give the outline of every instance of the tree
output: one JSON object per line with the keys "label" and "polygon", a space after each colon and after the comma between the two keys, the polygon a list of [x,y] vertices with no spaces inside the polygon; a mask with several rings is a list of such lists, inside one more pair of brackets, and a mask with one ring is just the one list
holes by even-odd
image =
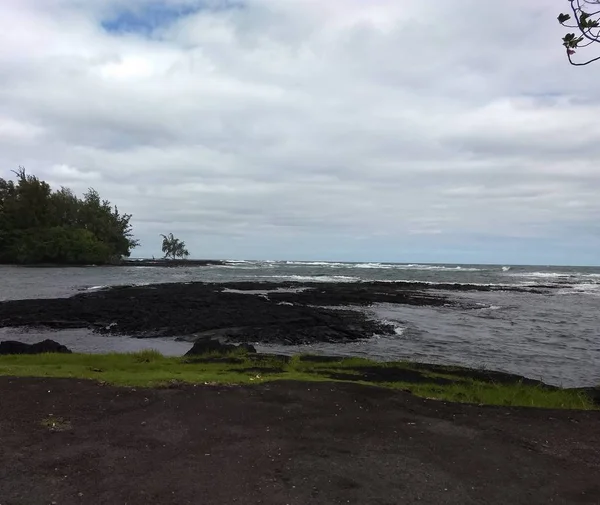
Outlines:
{"label": "tree", "polygon": [[133,236],[130,223],[131,215],[122,214],[106,200],[101,201],[98,193],[91,188],[80,200],[66,187],[54,192],[47,183],[28,173],[21,167],[15,172],[16,182],[0,178],[0,263],[29,263],[94,264],[112,263],[130,255],[130,251],[139,244]]}
{"label": "tree", "polygon": [[563,38],[563,45],[566,49],[566,54],[571,65],[578,66],[584,66],[594,62],[600,60],[600,56],[595,57],[579,62],[573,61],[573,57],[579,49],[585,48],[596,43],[600,43],[600,0],[569,0],[571,13],[561,13],[557,19],[562,26],[576,29],[577,33],[568,33]]}
{"label": "tree", "polygon": [[167,236],[160,234],[163,238],[162,247],[162,252],[165,254],[164,259],[168,258],[169,256],[173,259],[177,258],[181,258],[183,259],[188,257],[189,253],[186,248],[184,242],[173,236],[170,232]]}

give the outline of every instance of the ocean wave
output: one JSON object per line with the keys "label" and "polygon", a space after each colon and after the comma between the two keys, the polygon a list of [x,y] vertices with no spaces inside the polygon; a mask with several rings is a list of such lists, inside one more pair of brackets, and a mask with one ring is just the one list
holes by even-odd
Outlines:
{"label": "ocean wave", "polygon": [[596,283],[582,283],[574,285],[569,288],[560,289],[557,293],[562,295],[575,294],[582,294],[596,296],[600,296],[600,284]]}
{"label": "ocean wave", "polygon": [[503,266],[502,269],[503,273],[504,272],[510,271],[511,267],[509,266]]}
{"label": "ocean wave", "polygon": [[596,296],[600,295],[600,284],[583,283],[575,286],[573,286],[573,290],[580,293],[596,295]]}
{"label": "ocean wave", "polygon": [[104,285],[97,285],[99,286],[94,286],[88,287],[83,290],[87,291],[94,291],[99,290],[106,289],[110,286]]}
{"label": "ocean wave", "polygon": [[394,329],[395,334],[399,336],[403,335],[405,333],[406,329],[405,327],[397,326],[395,326]]}
{"label": "ocean wave", "polygon": [[390,269],[395,267],[396,265],[385,264],[381,263],[360,263],[352,265],[354,268],[365,269]]}
{"label": "ocean wave", "polygon": [[[534,288],[537,284],[533,283],[522,283],[518,284],[510,283],[494,283],[472,282],[450,282],[436,281],[414,280],[388,279],[384,279],[375,281],[373,282],[384,283],[411,284],[419,285],[420,284],[424,285],[444,287],[448,286],[457,287],[471,287],[469,286],[478,287],[484,287],[504,289],[510,290],[511,288],[528,287]],[[372,282],[368,280],[365,282]]]}
{"label": "ocean wave", "polygon": [[459,272],[475,272],[484,271],[485,269],[468,266],[455,266],[439,265],[417,264],[403,264],[380,262],[363,262],[357,263],[325,261],[275,261],[271,260],[259,261],[235,260],[225,260],[225,266],[231,268],[245,268],[278,267],[293,267],[336,268],[367,270],[403,270],[420,271]]}
{"label": "ocean wave", "polygon": [[537,278],[568,278],[573,277],[573,274],[568,273],[546,272],[524,272],[520,273],[514,273],[509,275],[516,277]]}
{"label": "ocean wave", "polygon": [[408,328],[403,324],[395,320],[393,320],[383,317],[378,317],[375,312],[375,319],[384,324],[392,326],[396,336],[402,336]]}
{"label": "ocean wave", "polygon": [[406,265],[398,265],[399,269],[403,267],[408,269],[421,270],[449,271],[456,272],[469,272],[484,271],[480,268],[471,267],[455,266],[432,265],[418,264],[408,264]]}
{"label": "ocean wave", "polygon": [[337,275],[330,276],[324,275],[319,276],[287,275],[273,275],[267,277],[285,280],[304,282],[361,282],[362,280],[357,277]]}
{"label": "ocean wave", "polygon": [[272,265],[264,265],[249,263],[241,263],[231,264],[227,263],[222,265],[215,265],[214,268],[219,269],[243,270],[254,270],[262,268],[272,268]]}
{"label": "ocean wave", "polygon": [[477,303],[477,305],[483,306],[479,309],[476,310],[487,311],[495,311],[503,309],[503,307],[498,305],[490,305],[482,303]]}
{"label": "ocean wave", "polygon": [[437,271],[460,272],[470,272],[483,271],[483,269],[474,267],[464,266],[426,265],[428,264],[406,264],[384,263],[361,263],[352,265],[356,268],[375,269],[385,269],[425,271]]}
{"label": "ocean wave", "polygon": [[315,266],[320,267],[318,266],[329,267],[347,267],[352,266],[351,264],[339,262],[314,261],[313,261],[286,261],[281,263],[285,265],[300,266]]}

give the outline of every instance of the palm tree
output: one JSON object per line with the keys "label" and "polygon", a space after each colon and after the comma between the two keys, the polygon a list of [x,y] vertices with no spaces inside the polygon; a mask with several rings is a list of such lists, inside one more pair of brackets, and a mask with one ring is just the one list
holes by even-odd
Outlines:
{"label": "palm tree", "polygon": [[170,232],[167,236],[160,234],[163,238],[162,247],[162,252],[165,254],[164,259],[171,257],[172,259],[179,258],[183,259],[188,257],[189,253],[186,248],[184,242],[177,238]]}

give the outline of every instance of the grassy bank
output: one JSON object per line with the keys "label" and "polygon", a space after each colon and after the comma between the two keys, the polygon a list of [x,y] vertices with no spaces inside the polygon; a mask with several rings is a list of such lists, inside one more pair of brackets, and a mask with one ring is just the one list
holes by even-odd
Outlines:
{"label": "grassy bank", "polygon": [[54,377],[91,379],[122,386],[164,386],[177,382],[207,384],[253,384],[277,380],[320,381],[338,381],[405,390],[422,397],[450,401],[492,405],[576,409],[593,409],[595,404],[581,392],[551,388],[505,375],[454,367],[430,366],[406,362],[383,363],[357,358],[323,358],[312,356],[296,356],[288,358],[282,356],[248,355],[242,352],[228,355],[209,355],[192,358],[170,358],[153,351],[144,351],[139,353],[94,355],[88,354],[51,354],[0,356],[0,375],[23,377]]}

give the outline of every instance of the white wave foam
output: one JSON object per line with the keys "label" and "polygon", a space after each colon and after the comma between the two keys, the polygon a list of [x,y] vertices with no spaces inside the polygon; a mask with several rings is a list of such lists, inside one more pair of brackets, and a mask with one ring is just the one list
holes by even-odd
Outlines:
{"label": "white wave foam", "polygon": [[456,271],[469,272],[482,271],[482,269],[473,267],[453,266],[432,265],[414,264],[409,264],[407,265],[400,265],[397,267],[401,268],[403,267],[408,269],[421,270],[449,271],[458,272]]}
{"label": "white wave foam", "polygon": [[509,266],[503,266],[502,269],[503,273],[504,272],[510,271],[511,267]]}
{"label": "white wave foam", "polygon": [[484,269],[474,267],[437,265],[415,264],[400,264],[380,262],[370,262],[356,263],[325,261],[276,261],[270,260],[258,261],[236,260],[226,260],[226,266],[231,268],[240,267],[238,268],[249,267],[280,266],[290,266],[324,268],[343,268],[366,269],[393,270],[411,270],[459,272],[472,272],[483,271]]}
{"label": "white wave foam", "polygon": [[315,266],[320,267],[318,266],[335,267],[347,267],[352,265],[345,263],[337,262],[315,261],[285,261],[284,263],[285,265],[304,266]]}
{"label": "white wave foam", "polygon": [[345,276],[338,275],[330,276],[313,276],[291,275],[275,275],[273,276],[268,276],[271,278],[275,278],[285,280],[295,281],[314,282],[361,282],[361,279],[357,277]]}
{"label": "white wave foam", "polygon": [[491,311],[495,311],[500,310],[504,307],[496,305],[490,305],[485,307],[484,307],[480,310]]}
{"label": "white wave foam", "polygon": [[557,292],[559,294],[582,294],[596,296],[600,296],[600,284],[596,283],[580,283],[582,284],[577,284],[567,289],[562,289]]}
{"label": "white wave foam", "polygon": [[497,288],[501,289],[505,288],[509,289],[518,286],[531,287],[535,287],[536,283],[519,283],[519,285],[512,283],[492,283],[470,282],[446,282],[434,281],[412,280],[407,280],[385,279],[375,281],[381,283],[414,284],[419,285],[419,284],[433,286],[439,286],[443,287],[448,286],[458,287],[469,286]]}
{"label": "white wave foam", "polygon": [[97,286],[92,286],[85,289],[85,291],[92,291],[104,289],[108,288],[108,286],[106,285],[99,285]]}
{"label": "white wave foam", "polygon": [[512,276],[532,278],[568,278],[572,276],[572,274],[565,273],[549,272],[527,272],[523,273],[517,273],[511,274]]}
{"label": "white wave foam", "polygon": [[389,269],[394,267],[393,265],[378,263],[360,263],[354,265],[354,268],[367,269]]}
{"label": "white wave foam", "polygon": [[405,332],[407,328],[400,323],[396,321],[383,318],[384,319],[380,319],[380,322],[384,324],[390,325],[394,328],[394,333],[398,336],[402,336]]}

